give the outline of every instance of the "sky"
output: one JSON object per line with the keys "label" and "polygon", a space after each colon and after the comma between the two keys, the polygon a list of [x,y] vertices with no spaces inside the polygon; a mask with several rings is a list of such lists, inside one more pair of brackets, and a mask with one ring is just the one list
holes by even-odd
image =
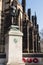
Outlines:
{"label": "sky", "polygon": [[[39,30],[40,32],[43,28],[43,0],[26,0],[26,12],[28,8],[31,8],[31,14],[34,15],[35,15],[35,11],[36,12],[37,20],[38,25],[39,23]],[[19,0],[20,4],[22,0]]]}

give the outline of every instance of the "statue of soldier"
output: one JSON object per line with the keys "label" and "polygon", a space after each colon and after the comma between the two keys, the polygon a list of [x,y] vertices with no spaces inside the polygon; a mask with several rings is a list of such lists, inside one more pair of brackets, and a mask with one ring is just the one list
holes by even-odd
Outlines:
{"label": "statue of soldier", "polygon": [[15,1],[13,0],[10,6],[10,13],[12,20],[12,25],[16,24],[17,12],[17,5],[16,7],[17,3],[15,6]]}

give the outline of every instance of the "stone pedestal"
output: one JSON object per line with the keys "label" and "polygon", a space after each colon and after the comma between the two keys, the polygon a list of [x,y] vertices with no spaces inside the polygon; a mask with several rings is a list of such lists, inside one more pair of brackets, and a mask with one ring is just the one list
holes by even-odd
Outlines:
{"label": "stone pedestal", "polygon": [[11,65],[24,65],[24,63],[22,61],[22,37],[23,35],[21,31],[20,33],[18,26],[11,25],[9,32],[5,35],[5,46],[6,58],[7,64],[9,65],[13,64]]}

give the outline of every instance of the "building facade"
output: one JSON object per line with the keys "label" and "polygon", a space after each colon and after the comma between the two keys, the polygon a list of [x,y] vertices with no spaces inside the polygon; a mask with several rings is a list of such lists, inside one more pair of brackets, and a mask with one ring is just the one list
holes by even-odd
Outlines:
{"label": "building facade", "polygon": [[[12,1],[14,0],[3,0],[5,1],[1,0],[0,3],[1,7],[0,5],[0,49],[1,51],[0,52],[4,52],[5,48],[4,50],[5,42],[5,35],[8,31],[9,30],[9,26],[12,24],[18,25],[20,30],[22,31],[22,15],[23,11],[22,7],[20,3],[19,4],[17,0]],[[15,16],[14,14],[13,21],[12,20],[12,16],[10,12],[10,10],[13,3],[13,6],[15,6],[17,11],[16,12],[17,15]],[[3,48],[2,49],[2,47],[3,47]]]}
{"label": "building facade", "polygon": [[[28,9],[28,14],[26,14],[25,9],[26,5],[25,7],[26,3],[25,0],[22,0],[22,6],[19,2],[18,4],[18,0],[0,0],[0,6],[1,4],[0,9],[0,53],[5,53],[5,43],[6,45],[5,40],[5,35],[9,30],[10,25],[18,25],[19,26],[19,30],[23,32],[23,46],[22,44],[23,48],[23,53],[34,53],[38,52],[36,53],[40,52],[40,41],[39,43],[40,39],[39,32],[39,27],[38,29],[39,25],[37,23],[37,16],[35,15],[31,16],[31,9]],[[32,19],[31,20],[31,18],[32,18]]]}

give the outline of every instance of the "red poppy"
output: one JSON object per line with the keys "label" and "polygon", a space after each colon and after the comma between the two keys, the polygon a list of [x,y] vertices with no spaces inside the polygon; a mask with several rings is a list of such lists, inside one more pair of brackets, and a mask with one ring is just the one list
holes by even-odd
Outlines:
{"label": "red poppy", "polygon": [[32,62],[32,58],[28,58],[30,59],[27,59],[27,62],[31,63]]}
{"label": "red poppy", "polygon": [[37,57],[36,59],[35,57],[33,60],[34,63],[37,63],[38,61]]}

